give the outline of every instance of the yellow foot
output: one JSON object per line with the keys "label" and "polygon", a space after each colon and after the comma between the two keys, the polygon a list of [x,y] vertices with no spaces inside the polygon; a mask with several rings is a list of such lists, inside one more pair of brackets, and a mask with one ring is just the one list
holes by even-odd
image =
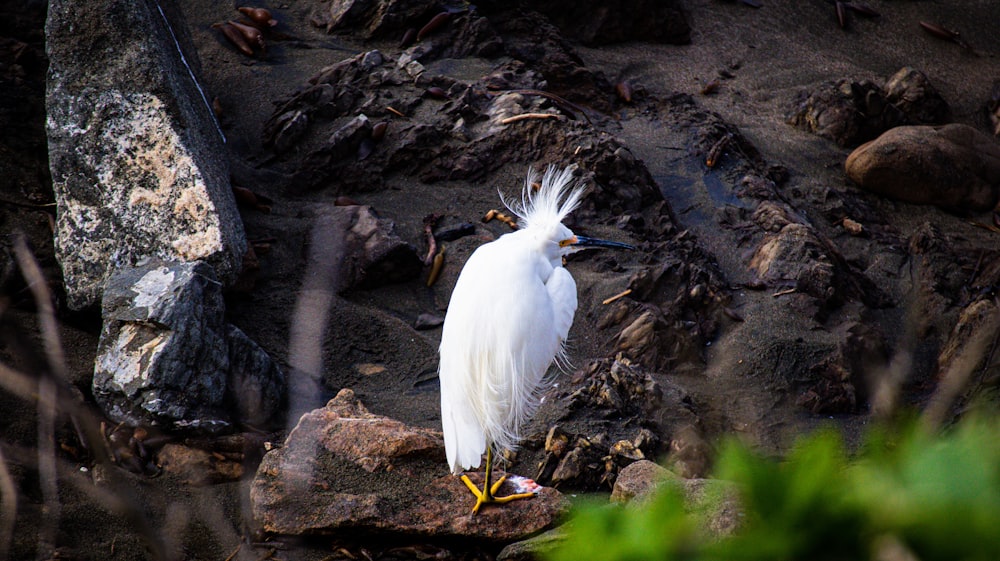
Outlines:
{"label": "yellow foot", "polygon": [[488,487],[489,478],[487,477],[484,482],[484,487],[482,491],[465,475],[461,475],[461,480],[478,499],[472,510],[473,514],[477,514],[480,508],[485,504],[503,504],[514,500],[531,498],[535,494],[530,492],[513,494],[503,497],[496,497],[495,494],[506,479],[506,475],[502,476],[494,483]]}

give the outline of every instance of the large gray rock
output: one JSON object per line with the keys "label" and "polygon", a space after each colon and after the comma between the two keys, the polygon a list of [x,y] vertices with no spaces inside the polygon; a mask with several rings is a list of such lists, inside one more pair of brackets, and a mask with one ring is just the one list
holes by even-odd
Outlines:
{"label": "large gray rock", "polygon": [[[431,537],[464,537],[508,542],[524,538],[552,525],[569,505],[557,490],[538,486],[535,497],[498,506],[484,506],[476,516],[470,512],[475,499],[459,478],[447,473],[443,440],[439,431],[408,426],[399,421],[370,413],[349,388],[343,390],[324,407],[303,415],[282,446],[266,454],[249,491],[254,515],[266,531],[284,534],[306,535],[336,532],[354,532]],[[499,490],[501,496],[511,493],[509,481]],[[469,474],[473,481],[481,485],[481,474]]]}
{"label": "large gray rock", "polygon": [[141,266],[125,268],[110,278],[103,299],[104,324],[100,339],[93,383],[93,393],[98,403],[111,419],[131,425],[154,424],[173,429],[216,432],[228,429],[235,423],[262,424],[284,405],[285,383],[283,372],[263,350],[238,329],[225,323],[221,285],[213,277],[212,268],[203,263],[170,263],[154,261]]}
{"label": "large gray rock", "polygon": [[57,201],[56,252],[63,271],[69,307],[79,309],[98,303],[106,280],[119,267],[131,265],[146,257],[183,261],[206,261],[224,283],[235,281],[247,246],[242,224],[233,199],[221,134],[175,38],[156,3],[151,0],[50,1],[45,37],[49,63],[46,101],[50,167]]}

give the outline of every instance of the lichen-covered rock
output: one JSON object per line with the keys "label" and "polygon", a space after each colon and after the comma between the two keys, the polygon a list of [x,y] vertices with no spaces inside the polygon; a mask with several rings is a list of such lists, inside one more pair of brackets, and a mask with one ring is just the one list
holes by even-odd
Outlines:
{"label": "lichen-covered rock", "polygon": [[[282,446],[265,455],[250,490],[253,514],[268,532],[299,535],[347,531],[430,537],[458,536],[508,542],[531,535],[551,525],[568,504],[554,488],[540,488],[534,498],[515,501],[498,508],[487,506],[474,516],[471,511],[474,498],[458,477],[447,475],[443,439],[438,431],[408,426],[399,421],[370,413],[349,388],[343,390],[324,407],[303,415]],[[499,495],[509,494],[510,483],[505,483]],[[482,484],[478,473],[470,475],[474,482]]]}
{"label": "lichen-covered rock", "polygon": [[908,126],[891,129],[876,139],[859,147],[850,154],[845,163],[845,170],[849,178],[865,190],[911,203],[937,205],[949,208],[979,211],[992,209],[997,205],[1000,186],[1000,144],[985,134],[970,126],[961,124],[951,124],[938,127],[926,126]]}
{"label": "lichen-covered rock", "polygon": [[201,262],[185,263],[152,261],[141,266],[122,269],[110,278],[103,299],[103,326],[98,348],[93,385],[94,398],[110,419],[130,425],[157,425],[176,430],[219,432],[241,422],[256,424],[265,422],[283,405],[285,382],[283,373],[267,354],[238,329],[225,323],[221,285],[214,279],[212,268]]}
{"label": "lichen-covered rock", "polygon": [[57,201],[56,253],[62,267],[70,308],[79,309],[98,303],[107,278],[119,267],[131,265],[147,257],[181,261],[203,261],[214,267],[216,277],[228,284],[236,279],[246,247],[245,233],[230,188],[228,168],[217,125],[170,28],[155,3],[139,0],[86,2],[55,0],[49,4],[46,37],[49,65],[46,101],[50,167]]}

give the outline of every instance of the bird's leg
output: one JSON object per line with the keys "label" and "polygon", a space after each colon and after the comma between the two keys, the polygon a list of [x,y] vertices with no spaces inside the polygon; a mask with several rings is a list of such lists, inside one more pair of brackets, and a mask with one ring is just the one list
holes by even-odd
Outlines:
{"label": "bird's leg", "polygon": [[503,497],[495,497],[495,494],[506,479],[506,475],[501,476],[497,481],[491,484],[492,460],[491,447],[487,447],[486,463],[483,490],[479,490],[466,475],[460,476],[463,482],[477,498],[477,502],[473,508],[473,514],[477,514],[482,505],[489,503],[501,504],[509,502],[514,500],[530,498],[534,496],[532,492],[514,494]]}

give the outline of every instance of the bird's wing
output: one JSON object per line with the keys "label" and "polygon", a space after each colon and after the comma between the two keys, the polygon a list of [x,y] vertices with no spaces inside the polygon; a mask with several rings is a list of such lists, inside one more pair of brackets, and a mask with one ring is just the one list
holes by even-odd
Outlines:
{"label": "bird's wing", "polygon": [[442,424],[447,460],[452,473],[458,474],[464,469],[474,469],[480,467],[482,455],[486,448],[485,434],[468,402],[462,385],[457,383],[450,374],[454,373],[455,369],[442,364],[441,375],[441,408]]}
{"label": "bird's wing", "polygon": [[562,267],[555,267],[545,285],[551,299],[554,316],[555,329],[558,334],[560,343],[566,341],[578,305],[576,284],[569,271]]}
{"label": "bird's wing", "polygon": [[452,294],[443,327],[440,348],[439,376],[441,400],[442,425],[448,463],[454,474],[466,469],[478,468],[486,448],[486,434],[483,427],[481,406],[476,400],[475,388],[478,384],[476,373],[479,358],[478,343],[489,338],[490,301],[489,282],[490,244],[486,244],[473,253],[460,274]]}
{"label": "bird's wing", "polygon": [[[569,330],[556,327],[551,297],[544,283],[551,268],[545,260],[518,259],[516,245],[509,239],[502,239],[478,248],[463,268],[452,294],[442,333],[439,376],[442,402],[442,420],[449,463],[453,470],[478,466],[486,445],[495,445],[499,450],[516,446],[521,425],[537,407],[539,384],[561,343],[558,332]],[[575,288],[571,304],[575,309]]]}

